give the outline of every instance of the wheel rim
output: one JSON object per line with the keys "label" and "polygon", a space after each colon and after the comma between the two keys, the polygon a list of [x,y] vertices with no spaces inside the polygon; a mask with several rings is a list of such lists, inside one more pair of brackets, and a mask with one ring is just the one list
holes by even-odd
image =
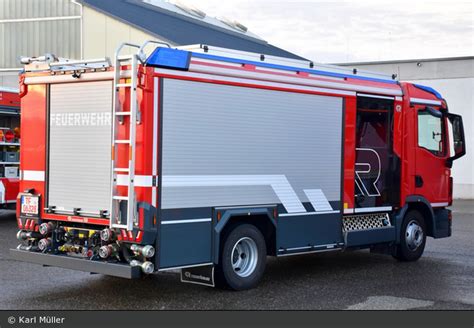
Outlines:
{"label": "wheel rim", "polygon": [[231,262],[233,270],[238,276],[243,277],[248,277],[254,272],[257,265],[258,259],[258,250],[255,241],[248,237],[244,237],[237,241],[234,246],[232,250]]}
{"label": "wheel rim", "polygon": [[413,220],[408,223],[406,230],[405,237],[406,243],[408,247],[411,251],[415,251],[416,250],[422,245],[424,237],[424,233],[422,227],[414,220]]}

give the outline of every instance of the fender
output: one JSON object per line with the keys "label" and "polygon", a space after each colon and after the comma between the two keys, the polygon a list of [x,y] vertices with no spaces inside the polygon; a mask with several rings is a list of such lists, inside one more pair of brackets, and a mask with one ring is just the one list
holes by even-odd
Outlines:
{"label": "fender", "polygon": [[275,204],[271,206],[259,207],[244,207],[228,208],[230,207],[222,208],[215,208],[214,213],[220,213],[221,217],[217,224],[215,225],[213,233],[213,251],[212,258],[214,264],[218,264],[219,259],[221,234],[224,229],[230,222],[233,217],[244,217],[261,216],[265,216],[267,220],[269,220],[276,229],[276,222],[273,216],[274,210],[278,208]]}
{"label": "fender", "polygon": [[427,236],[433,237],[436,230],[436,224],[434,212],[432,207],[430,203],[426,198],[420,195],[411,195],[406,197],[405,201],[405,205],[394,214],[394,218],[396,230],[396,243],[400,243],[400,236],[401,226],[404,218],[408,210],[415,204],[418,206],[423,206],[425,213],[423,213],[425,216],[425,220],[427,220]]}

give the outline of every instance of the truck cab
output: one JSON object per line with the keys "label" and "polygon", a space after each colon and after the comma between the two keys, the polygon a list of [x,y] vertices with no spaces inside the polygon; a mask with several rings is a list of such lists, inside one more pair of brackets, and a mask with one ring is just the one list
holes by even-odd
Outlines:
{"label": "truck cab", "polygon": [[406,119],[407,129],[414,131],[411,141],[413,146],[406,156],[408,161],[416,163],[414,167],[406,168],[410,173],[411,177],[406,176],[406,180],[411,180],[412,186],[410,190],[410,194],[423,196],[435,209],[452,205],[452,183],[451,170],[454,160],[464,156],[466,152],[465,148],[464,133],[461,117],[449,112],[447,103],[438,92],[431,88],[415,84],[406,84],[403,86],[410,99],[410,110]]}

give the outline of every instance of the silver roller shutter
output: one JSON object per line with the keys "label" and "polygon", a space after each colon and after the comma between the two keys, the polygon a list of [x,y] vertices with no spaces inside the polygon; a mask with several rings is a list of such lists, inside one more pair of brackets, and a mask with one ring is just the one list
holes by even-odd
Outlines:
{"label": "silver roller shutter", "polygon": [[302,202],[309,202],[311,196],[322,194],[330,201],[341,201],[341,167],[343,98],[285,92],[165,79],[163,99],[163,175],[162,208],[167,209],[283,203],[288,212],[305,212]]}
{"label": "silver roller shutter", "polygon": [[112,81],[103,81],[99,82],[89,82],[51,85],[50,94],[49,166],[48,175],[48,206],[55,206],[57,210],[71,211],[75,208],[80,208],[86,212],[96,212],[109,209],[110,187],[110,169],[112,97],[113,91]]}

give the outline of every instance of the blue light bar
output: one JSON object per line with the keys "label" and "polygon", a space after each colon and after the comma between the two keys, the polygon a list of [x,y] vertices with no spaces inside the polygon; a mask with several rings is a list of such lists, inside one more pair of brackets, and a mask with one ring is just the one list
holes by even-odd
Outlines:
{"label": "blue light bar", "polygon": [[151,55],[147,60],[147,65],[155,67],[167,68],[188,71],[191,57],[191,53],[187,51],[180,50],[168,48],[157,48]]}

